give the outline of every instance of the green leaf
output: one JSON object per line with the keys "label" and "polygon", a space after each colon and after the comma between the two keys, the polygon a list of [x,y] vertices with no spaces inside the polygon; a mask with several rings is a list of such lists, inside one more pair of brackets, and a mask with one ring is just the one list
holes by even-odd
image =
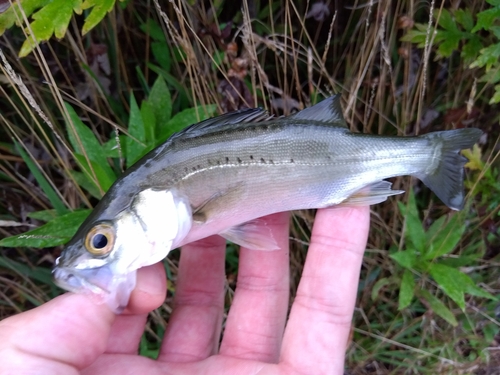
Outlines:
{"label": "green leaf", "polygon": [[406,225],[405,237],[419,252],[423,253],[425,249],[426,237],[421,221],[419,217],[414,194],[411,188],[408,197],[408,202],[406,207],[400,202],[398,202],[399,208],[403,215],[405,215]]}
{"label": "green leaf", "polygon": [[461,55],[464,59],[466,64],[469,64],[474,61],[477,57],[480,51],[483,47],[481,40],[477,35],[472,35],[468,42],[462,47],[462,50]]}
{"label": "green leaf", "polygon": [[91,12],[85,20],[82,30],[82,35],[84,35],[102,21],[106,14],[112,11],[116,0],[85,0],[82,5],[82,9],[88,9],[93,7]]}
{"label": "green leaf", "polygon": [[47,222],[57,217],[58,216],[56,210],[49,209],[51,210],[44,210],[28,213],[27,216],[33,219],[42,221]]}
{"label": "green leaf", "polygon": [[399,298],[399,303],[398,310],[401,310],[409,306],[414,297],[415,287],[415,280],[413,275],[410,270],[406,269],[403,274],[400,287]]}
{"label": "green leaf", "polygon": [[474,26],[474,20],[472,15],[469,9],[465,8],[466,9],[458,9],[456,10],[454,15],[456,20],[466,31],[470,32]]}
{"label": "green leaf", "polygon": [[437,298],[426,290],[422,289],[420,293],[424,299],[428,302],[432,310],[439,316],[445,320],[450,324],[455,327],[459,324],[458,323],[453,313]]}
{"label": "green leaf", "polygon": [[106,142],[102,145],[102,149],[106,157],[111,158],[118,158],[120,157],[120,153],[119,149],[121,148],[122,158],[124,154],[124,149],[127,137],[126,135],[119,135],[119,144],[118,144],[114,133],[112,133],[111,138]]}
{"label": "green leaf", "polygon": [[[115,174],[108,163],[105,152],[97,139],[93,133],[88,127],[84,125],[75,111],[69,104],[65,103],[66,108],[69,114],[71,120],[66,119],[68,135],[68,139],[75,150],[75,157],[80,167],[90,181],[104,192],[109,188],[116,178]],[[90,164],[84,156],[86,154],[90,162]],[[97,179],[97,181],[94,180],[94,172]]]}
{"label": "green leaf", "polygon": [[489,46],[480,50],[480,54],[476,60],[469,67],[482,67],[486,66],[486,70],[492,69],[490,68],[497,65],[500,55],[500,42]]}
{"label": "green leaf", "polygon": [[20,10],[20,6],[21,6],[27,18],[37,9],[43,7],[48,4],[52,0],[22,0],[22,5],[20,1],[15,1],[5,12],[0,15],[0,35],[2,35],[6,30],[11,28],[15,24],[13,23],[18,23],[18,20],[23,20],[23,16]]}
{"label": "green leaf", "polygon": [[142,116],[134,96],[131,92],[130,101],[130,113],[128,127],[128,132],[130,136],[126,140],[126,165],[128,169],[131,166],[143,155],[146,148],[145,141],[146,136]]}
{"label": "green leaf", "polygon": [[155,117],[156,127],[156,134],[159,135],[171,117],[172,109],[172,102],[170,92],[163,77],[162,76],[158,76],[153,85],[150,93],[148,98],[148,102],[150,106]]}
{"label": "green leaf", "polygon": [[459,33],[459,31],[454,20],[453,19],[450,12],[447,9],[443,8],[444,9],[436,9],[434,13],[435,18],[438,19],[438,25],[449,31],[453,32],[454,33]]}
{"label": "green leaf", "polygon": [[151,48],[153,55],[161,68],[165,69],[165,71],[169,72],[171,68],[171,59],[170,48],[166,42],[159,42],[155,41],[151,43]]}
{"label": "green leaf", "polygon": [[70,117],[70,121],[66,120],[68,136],[70,142],[77,154],[84,155],[86,154],[90,160],[99,164],[104,165],[108,164],[106,156],[99,142],[93,133],[80,119],[78,115],[71,105],[64,103]]}
{"label": "green leaf", "polygon": [[495,92],[492,98],[490,99],[489,104],[495,104],[500,102],[500,85],[495,85]]}
{"label": "green leaf", "polygon": [[55,208],[58,214],[63,214],[68,212],[68,210],[63,202],[52,186],[50,184],[45,177],[40,171],[38,167],[31,158],[18,143],[14,140],[15,145],[17,150],[33,175],[36,180],[54,208]]}
{"label": "green leaf", "polygon": [[371,293],[371,297],[372,301],[375,301],[376,300],[381,289],[386,286],[391,282],[389,278],[382,278],[377,281],[373,287]]}
{"label": "green leaf", "polygon": [[474,33],[482,29],[488,31],[492,25],[494,21],[500,17],[500,7],[497,5],[492,8],[484,11],[477,14],[477,22],[475,27],[470,31]]}
{"label": "green leaf", "polygon": [[148,151],[156,145],[156,133],[155,135],[156,127],[156,120],[154,112],[152,107],[148,101],[143,101],[141,104],[141,114],[144,125],[145,135],[145,140],[147,145]]}
{"label": "green leaf", "polygon": [[104,196],[102,193],[105,189],[100,189],[92,178],[90,178],[85,172],[70,171],[71,175],[78,185],[85,190],[92,196],[95,198],[100,199]]}
{"label": "green leaf", "polygon": [[431,264],[429,270],[431,275],[437,283],[442,290],[454,301],[455,301],[462,310],[465,308],[464,293],[467,287],[462,281],[462,273],[456,269],[440,264]]}
{"label": "green leaf", "polygon": [[90,213],[91,210],[79,210],[57,217],[46,224],[38,228],[25,233],[0,240],[0,246],[11,247],[34,247],[36,248],[51,247],[63,244],[70,240],[84,220]]}
{"label": "green leaf", "polygon": [[215,105],[209,105],[205,106],[197,106],[192,108],[186,109],[178,113],[161,129],[160,134],[158,138],[160,142],[163,142],[174,133],[180,131],[188,126],[204,120],[210,117],[215,113],[216,107]]}
{"label": "green leaf", "polygon": [[26,30],[28,37],[23,44],[18,56],[23,57],[30,53],[38,43],[49,40],[53,34],[59,39],[63,38],[66,32],[73,13],[81,14],[82,10],[82,0],[53,0],[48,3],[40,10],[31,16],[34,20]]}
{"label": "green leaf", "polygon": [[409,249],[402,251],[391,254],[390,257],[403,267],[409,269],[414,268],[414,267],[417,262],[417,256],[416,252],[412,249]]}
{"label": "green leaf", "polygon": [[438,257],[452,252],[458,244],[465,230],[465,224],[462,223],[462,216],[459,214],[454,214],[446,225],[441,228],[441,230],[437,231],[435,236],[429,239],[428,249],[424,256],[425,260],[434,259]]}
{"label": "green leaf", "polygon": [[[87,161],[83,155],[75,154],[74,156],[79,166],[82,170],[89,183],[93,184],[96,188],[102,190],[102,192],[106,192],[111,186],[116,179],[116,177],[109,166],[110,165],[102,165],[92,161],[90,161],[90,167]],[[97,180],[96,182],[94,179],[94,173]],[[101,198],[103,194],[99,194]]]}

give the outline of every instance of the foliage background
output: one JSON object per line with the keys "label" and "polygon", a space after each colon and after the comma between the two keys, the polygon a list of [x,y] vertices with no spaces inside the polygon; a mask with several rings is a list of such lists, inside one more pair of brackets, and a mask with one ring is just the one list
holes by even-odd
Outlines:
{"label": "foliage background", "polygon": [[[363,269],[346,368],[348,374],[453,373],[494,374],[499,368],[498,276],[500,183],[498,178],[499,132],[500,31],[498,1],[457,3],[385,1],[367,3],[278,1],[181,1],[177,2],[90,0],[24,0],[0,13],[1,51],[0,98],[0,246],[0,319],[31,308],[61,293],[51,282],[50,270],[64,243],[118,175],[146,152],[183,127],[213,115],[248,106],[262,106],[277,116],[304,108],[333,93],[342,92],[344,114],[352,130],[375,134],[408,135],[472,126],[485,131],[479,145],[465,153],[471,160],[467,174],[468,206],[460,213],[451,212],[417,180],[406,177],[393,179],[394,187],[408,192],[372,208],[372,227]],[[140,349],[143,355],[154,356],[169,318],[176,282],[178,251],[165,260],[170,292],[163,306],[152,314]],[[314,212],[296,212],[291,225],[293,297],[305,258]],[[227,244],[227,308],[231,302],[237,276],[238,248]]]}

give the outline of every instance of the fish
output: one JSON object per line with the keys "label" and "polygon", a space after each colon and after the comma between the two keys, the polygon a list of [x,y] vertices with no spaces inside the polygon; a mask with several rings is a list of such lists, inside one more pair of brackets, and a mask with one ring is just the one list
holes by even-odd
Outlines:
{"label": "fish", "polygon": [[432,132],[421,136],[383,136],[350,132],[342,113],[340,95],[335,95],[287,117],[272,118],[261,108],[247,109],[229,113],[194,124],[175,134],[128,169],[110,188],[65,247],[55,264],[53,274],[56,284],[69,291],[88,294],[100,303],[105,303],[116,313],[123,311],[135,286],[137,269],[161,261],[172,250],[188,243],[217,234],[237,244],[251,249],[271,251],[278,247],[270,231],[257,230],[260,218],[273,213],[303,209],[316,209],[341,205],[351,206],[377,204],[402,191],[392,190],[387,178],[405,175],[415,176],[427,186],[452,210],[461,210],[464,205],[464,166],[467,160],[459,151],[473,147],[483,133],[479,129],[471,128]]}

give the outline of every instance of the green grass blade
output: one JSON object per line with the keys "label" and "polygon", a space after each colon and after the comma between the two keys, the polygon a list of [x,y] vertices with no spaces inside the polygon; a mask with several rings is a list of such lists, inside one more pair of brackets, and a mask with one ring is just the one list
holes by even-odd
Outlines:
{"label": "green grass blade", "polygon": [[25,151],[14,139],[13,141],[17,150],[38,183],[41,189],[42,189],[52,205],[59,215],[62,215],[68,212],[68,210],[56,192],[44,176],[28,154]]}

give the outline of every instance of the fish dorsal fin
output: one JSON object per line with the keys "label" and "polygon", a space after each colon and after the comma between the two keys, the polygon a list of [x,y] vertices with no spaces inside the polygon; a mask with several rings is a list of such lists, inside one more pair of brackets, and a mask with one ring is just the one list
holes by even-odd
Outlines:
{"label": "fish dorsal fin", "polygon": [[269,119],[270,117],[267,111],[261,108],[254,108],[250,109],[244,109],[228,113],[199,122],[189,126],[174,135],[169,139],[173,140],[180,137],[187,138],[192,138],[209,133],[223,130],[229,125],[233,125],[242,123],[259,122]]}
{"label": "fish dorsal fin", "polygon": [[344,118],[342,113],[342,109],[340,103],[340,99],[341,95],[337,94],[324,100],[317,104],[311,107],[305,109],[287,118],[292,119],[296,119],[314,121],[322,122],[331,124],[333,126],[338,126],[347,128],[347,124]]}

